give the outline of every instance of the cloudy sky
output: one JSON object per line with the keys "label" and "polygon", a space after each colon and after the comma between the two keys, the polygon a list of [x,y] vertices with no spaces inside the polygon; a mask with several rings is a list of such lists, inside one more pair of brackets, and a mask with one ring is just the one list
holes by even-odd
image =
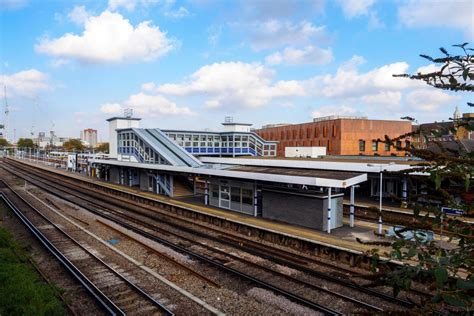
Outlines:
{"label": "cloudy sky", "polygon": [[253,123],[256,128],[268,123],[291,123],[306,122],[317,116],[332,115],[363,115],[371,118],[396,119],[409,114],[422,122],[449,119],[457,104],[462,111],[468,111],[466,94],[444,92],[407,79],[393,78],[391,74],[410,73],[436,69],[418,55],[421,53],[438,56],[438,48],[443,46],[455,52],[449,45],[474,41],[474,2],[470,0],[281,0],[111,0],[107,1],[31,0],[0,0],[0,79],[3,113],[3,85],[7,87],[11,132],[15,129],[17,138],[41,131],[56,130],[58,135],[78,137],[82,128],[98,128],[101,139],[106,140],[106,118],[122,114],[124,108],[132,108],[136,116],[143,118],[142,125],[148,127],[197,129],[218,129],[225,116],[233,116],[234,120]]}

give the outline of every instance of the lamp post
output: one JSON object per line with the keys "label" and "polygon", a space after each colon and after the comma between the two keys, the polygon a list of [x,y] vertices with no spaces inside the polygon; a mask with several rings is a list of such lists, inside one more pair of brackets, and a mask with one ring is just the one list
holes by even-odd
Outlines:
{"label": "lamp post", "polygon": [[379,209],[378,230],[378,234],[382,234],[383,229],[382,228],[383,221],[382,220],[382,209],[383,189],[383,175],[384,167],[387,167],[388,165],[392,165],[395,163],[391,162],[388,164],[367,164],[368,167],[378,167],[379,169],[380,178],[379,193]]}

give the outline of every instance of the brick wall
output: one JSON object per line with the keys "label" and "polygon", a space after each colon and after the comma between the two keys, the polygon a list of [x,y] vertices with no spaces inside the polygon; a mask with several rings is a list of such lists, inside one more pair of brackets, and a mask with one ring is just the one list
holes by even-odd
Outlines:
{"label": "brick wall", "polygon": [[[331,120],[290,125],[269,128],[256,130],[256,133],[260,135],[263,139],[278,141],[277,156],[284,157],[285,147],[312,146],[321,146],[326,148],[328,155],[357,155],[361,154],[370,155],[404,155],[404,152],[391,147],[390,150],[385,150],[385,143],[378,143],[377,151],[372,150],[372,140],[383,139],[387,135],[392,138],[411,132],[411,123],[406,121],[366,120],[368,119],[338,119]],[[365,151],[359,151],[359,140],[365,141]]]}

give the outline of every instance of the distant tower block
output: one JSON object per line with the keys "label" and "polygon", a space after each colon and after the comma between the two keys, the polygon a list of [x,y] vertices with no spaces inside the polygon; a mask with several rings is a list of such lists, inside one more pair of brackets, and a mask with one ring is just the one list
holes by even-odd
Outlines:
{"label": "distant tower block", "polygon": [[456,121],[461,119],[462,117],[461,113],[458,108],[458,107],[457,105],[453,114],[453,120]]}

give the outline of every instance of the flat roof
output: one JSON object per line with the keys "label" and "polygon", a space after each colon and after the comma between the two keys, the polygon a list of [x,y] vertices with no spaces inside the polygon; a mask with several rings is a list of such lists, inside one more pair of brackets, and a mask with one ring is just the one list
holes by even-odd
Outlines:
{"label": "flat roof", "polygon": [[362,175],[363,173],[350,172],[336,171],[322,170],[314,169],[294,168],[272,167],[248,166],[236,166],[226,170],[246,172],[252,172],[270,174],[276,174],[294,176],[299,176],[330,179],[342,180],[346,180]]}
{"label": "flat roof", "polygon": [[[340,171],[356,173],[379,173],[381,168],[386,172],[397,172],[411,169],[424,161],[411,161],[407,162],[376,160],[362,161],[354,159],[343,160],[319,159],[295,159],[268,157],[264,158],[250,157],[249,156],[232,158],[222,157],[208,157],[202,156],[200,159],[203,163],[224,164],[239,166],[251,166],[285,168],[290,168],[335,171]],[[420,172],[411,172],[411,174],[418,175],[427,175],[426,173]]]}
{"label": "flat roof", "polygon": [[239,179],[242,181],[259,181],[306,185],[323,187],[346,188],[363,182],[367,180],[367,173],[360,173],[337,171],[328,171],[299,168],[293,168],[293,170],[286,168],[274,168],[258,167],[240,166],[220,164],[208,164],[201,167],[195,167],[175,166],[114,160],[96,159],[91,159],[90,163],[130,167],[151,170],[175,172],[194,174],[200,176],[221,177]]}
{"label": "flat roof", "polygon": [[230,122],[223,122],[225,123],[220,123],[225,126],[230,125],[240,125],[246,126],[250,126],[254,125],[250,123],[246,123]]}
{"label": "flat roof", "polygon": [[105,120],[107,121],[111,121],[119,119],[128,120],[141,120],[141,118],[125,117],[113,117]]}

